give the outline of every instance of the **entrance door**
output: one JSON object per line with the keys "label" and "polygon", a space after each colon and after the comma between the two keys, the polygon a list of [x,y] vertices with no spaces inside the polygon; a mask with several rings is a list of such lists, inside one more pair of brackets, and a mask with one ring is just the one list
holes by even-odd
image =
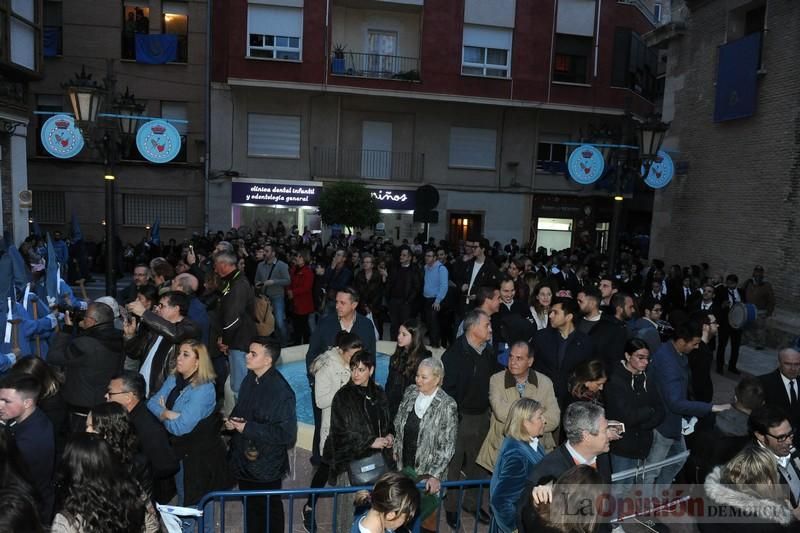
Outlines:
{"label": "entrance door", "polygon": [[377,30],[368,30],[368,48],[369,54],[366,69],[371,76],[382,77],[390,77],[397,73],[397,33],[393,32]]}
{"label": "entrance door", "polygon": [[474,237],[481,234],[482,226],[482,215],[478,214],[460,213],[449,213],[449,239],[452,244],[456,245],[461,241]]}
{"label": "entrance door", "polygon": [[537,220],[537,236],[536,247],[545,247],[550,253],[550,250],[561,250],[572,247],[572,235],[573,219],[549,218],[539,217]]}
{"label": "entrance door", "polygon": [[391,179],[392,166],[392,122],[364,121],[362,125],[362,145],[361,178]]}

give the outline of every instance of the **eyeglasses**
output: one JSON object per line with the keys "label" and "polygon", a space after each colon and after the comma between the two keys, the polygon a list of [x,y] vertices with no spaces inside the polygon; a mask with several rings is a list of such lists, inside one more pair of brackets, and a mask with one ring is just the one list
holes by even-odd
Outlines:
{"label": "eyeglasses", "polygon": [[116,395],[130,393],[130,391],[126,391],[116,392],[107,391],[106,394],[107,396],[112,397]]}
{"label": "eyeglasses", "polygon": [[771,433],[767,433],[767,435],[779,442],[784,442],[793,437],[794,435],[794,430],[791,431],[785,434],[776,436],[777,435],[772,435]]}

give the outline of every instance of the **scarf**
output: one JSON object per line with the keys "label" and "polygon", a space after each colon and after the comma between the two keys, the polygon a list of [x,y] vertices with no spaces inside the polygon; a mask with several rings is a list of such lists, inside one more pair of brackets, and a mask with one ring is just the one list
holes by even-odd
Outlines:
{"label": "scarf", "polygon": [[176,374],[176,383],[175,387],[171,390],[165,402],[166,409],[172,410],[177,399],[185,388],[190,385],[195,374],[194,372],[188,379],[177,373]]}

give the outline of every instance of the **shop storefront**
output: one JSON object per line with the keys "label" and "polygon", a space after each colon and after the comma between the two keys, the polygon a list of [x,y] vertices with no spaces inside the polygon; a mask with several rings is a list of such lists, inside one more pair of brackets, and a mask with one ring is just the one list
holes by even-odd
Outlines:
{"label": "shop storefront", "polygon": [[272,180],[234,180],[231,185],[231,221],[232,227],[246,226],[255,229],[266,229],[270,224],[274,227],[280,220],[289,232],[294,225],[302,233],[307,226],[310,231],[321,231],[319,217],[316,213],[322,187],[321,183]]}
{"label": "shop storefront", "polygon": [[[234,179],[231,184],[231,219],[232,227],[246,226],[255,229],[266,229],[269,224],[276,225],[278,221],[282,222],[289,231],[295,225],[302,234],[306,227],[313,232],[323,231],[317,211],[320,195],[324,185],[319,182],[308,182],[273,180],[244,180]],[[412,189],[396,189],[368,187],[380,212],[381,222],[374,228],[363,229],[362,233],[366,237],[374,234],[397,240],[407,239],[412,240],[421,231],[423,224],[413,222],[413,214],[416,203],[416,191]]]}

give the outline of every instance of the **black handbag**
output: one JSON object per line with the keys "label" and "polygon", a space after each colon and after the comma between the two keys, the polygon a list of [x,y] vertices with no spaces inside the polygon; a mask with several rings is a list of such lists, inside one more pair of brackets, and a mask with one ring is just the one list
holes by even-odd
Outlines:
{"label": "black handbag", "polygon": [[[350,461],[348,465],[348,473],[349,481],[351,486],[357,486],[374,485],[378,478],[390,470],[384,455],[383,450],[376,450],[368,456],[363,458]],[[380,417],[378,423],[379,428],[378,435],[381,436]]]}
{"label": "black handbag", "polygon": [[382,451],[377,451],[366,457],[351,461],[348,466],[348,473],[349,481],[351,486],[357,486],[374,485],[378,478],[389,470],[388,466]]}

